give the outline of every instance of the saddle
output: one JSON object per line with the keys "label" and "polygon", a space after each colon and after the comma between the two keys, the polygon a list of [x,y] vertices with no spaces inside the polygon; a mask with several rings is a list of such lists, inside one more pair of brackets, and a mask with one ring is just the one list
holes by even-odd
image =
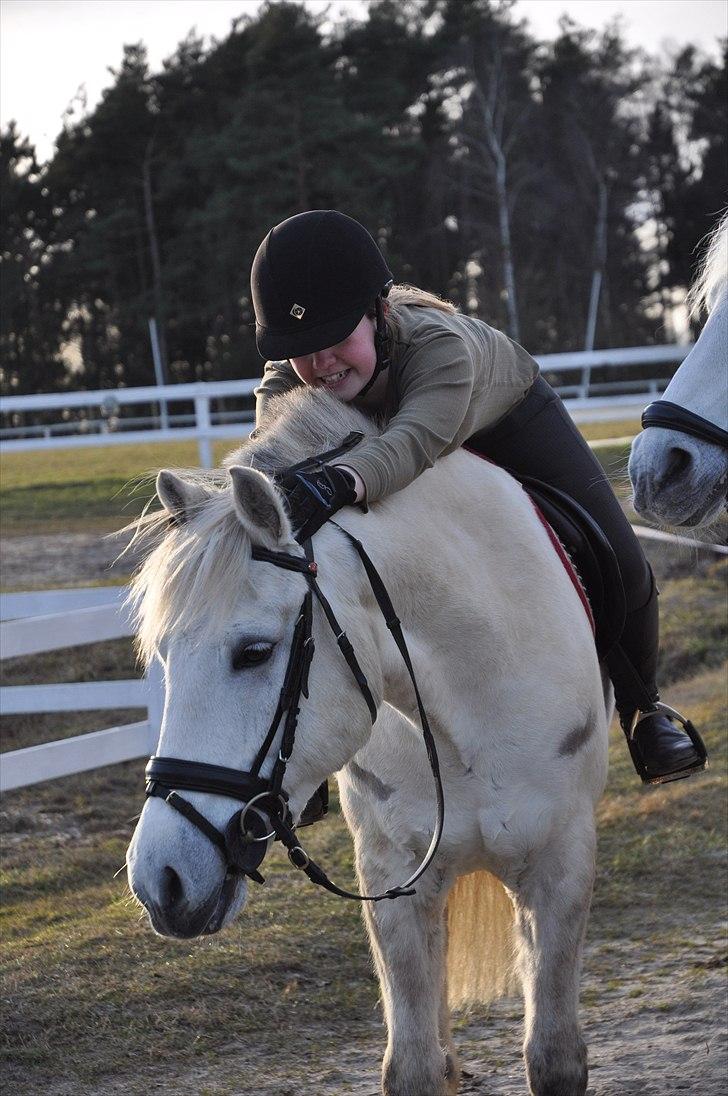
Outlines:
{"label": "saddle", "polygon": [[578,502],[561,490],[532,477],[521,476],[509,470],[510,474],[519,481],[536,508],[568,553],[566,564],[571,563],[587,597],[594,625],[595,643],[600,660],[605,659],[623,633],[626,617],[626,601],[620,570],[615,553],[600,526]]}

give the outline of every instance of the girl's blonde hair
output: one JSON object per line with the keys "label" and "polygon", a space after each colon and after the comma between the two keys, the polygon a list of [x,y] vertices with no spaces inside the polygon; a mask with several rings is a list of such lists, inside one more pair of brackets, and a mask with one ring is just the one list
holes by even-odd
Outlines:
{"label": "girl's blonde hair", "polygon": [[[397,284],[393,286],[385,299],[387,307],[386,316],[386,324],[390,336],[396,336],[398,332],[398,323],[401,318],[401,308],[406,307],[421,307],[434,309],[451,314],[458,311],[452,302],[445,300],[430,292],[408,284]],[[373,307],[369,315],[374,316]]]}

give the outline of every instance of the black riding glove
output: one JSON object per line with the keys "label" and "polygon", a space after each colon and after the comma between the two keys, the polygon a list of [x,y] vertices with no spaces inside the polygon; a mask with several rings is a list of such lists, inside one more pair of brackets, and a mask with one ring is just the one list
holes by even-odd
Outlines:
{"label": "black riding glove", "polygon": [[300,544],[314,535],[325,522],[344,506],[353,504],[356,500],[355,482],[351,474],[337,466],[319,465],[311,470],[285,473],[277,482],[285,497],[297,540]]}

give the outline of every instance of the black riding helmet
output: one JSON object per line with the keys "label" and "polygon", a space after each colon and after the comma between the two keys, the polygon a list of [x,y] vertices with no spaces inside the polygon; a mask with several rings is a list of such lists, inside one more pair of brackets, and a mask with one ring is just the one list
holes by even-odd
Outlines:
{"label": "black riding helmet", "polygon": [[392,285],[392,275],[374,239],[359,222],[335,210],[315,210],[292,216],[273,228],[258,248],[251,268],[251,289],[256,318],[256,345],[262,357],[275,360],[307,355],[335,345],[348,337],[374,302],[377,316],[377,366],[372,380],[388,363],[386,351],[387,338],[381,301]]}

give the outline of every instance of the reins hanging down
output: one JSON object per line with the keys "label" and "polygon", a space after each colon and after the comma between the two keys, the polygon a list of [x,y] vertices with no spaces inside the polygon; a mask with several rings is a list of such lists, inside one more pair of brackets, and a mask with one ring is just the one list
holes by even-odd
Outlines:
{"label": "reins hanging down", "polygon": [[[373,724],[377,716],[377,707],[353,647],[317,582],[318,571],[310,540],[303,543],[304,557],[252,547],[252,559],[303,574],[309,585],[294,629],[287,667],[272,722],[249,772],[174,758],[151,756],[146,768],[147,795],[162,798],[202,832],[220,852],[226,864],[227,878],[247,876],[260,883],[264,881],[258,870],[267,850],[269,838],[274,836],[286,847],[291,863],[317,885],[342,898],[374,902],[414,894],[413,885],[428,868],[438,849],[444,825],[444,797],[436,748],[403,632],[384,582],[360,541],[334,522],[358,554],[365,569],[375,599],[400,652],[413,685],[427,755],[435,784],[437,815],[431,843],[420,865],[406,881],[378,895],[363,895],[343,889],[331,881],[323,870],[312,860],[298,841],[283,786],[286,767],[294,746],[301,696],[308,698],[308,674],[314,651],[312,628],[315,597],[366,702]],[[244,807],[233,815],[223,833],[177,792],[179,788],[216,794],[244,802]],[[259,774],[284,722],[278,753],[269,778]],[[319,460],[333,456],[325,453]]]}

